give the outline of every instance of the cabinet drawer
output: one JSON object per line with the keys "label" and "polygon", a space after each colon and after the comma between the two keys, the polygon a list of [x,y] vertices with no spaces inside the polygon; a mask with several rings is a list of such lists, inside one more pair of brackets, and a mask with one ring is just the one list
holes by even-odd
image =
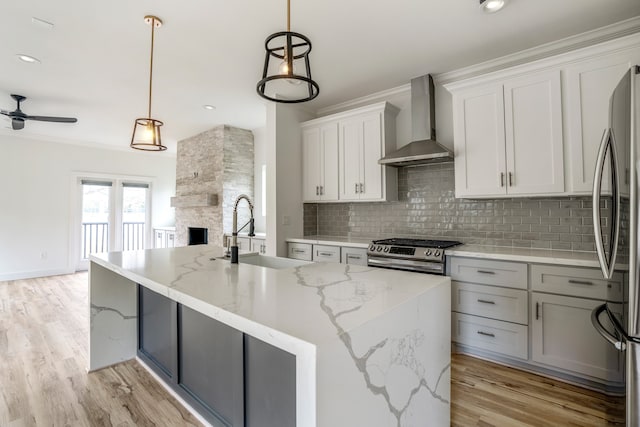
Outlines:
{"label": "cabinet drawer", "polygon": [[485,317],[498,320],[519,323],[524,325],[528,324],[528,295],[526,290],[519,290],[465,283],[452,281],[452,310],[457,312]]}
{"label": "cabinet drawer", "polygon": [[532,265],[531,272],[532,290],[542,292],[611,301],[622,301],[623,295],[623,273],[615,272],[611,280],[603,279],[602,272],[598,269],[573,267],[538,265]]}
{"label": "cabinet drawer", "polygon": [[288,257],[291,258],[308,261],[312,261],[312,245],[303,243],[288,243]]}
{"label": "cabinet drawer", "polygon": [[367,249],[361,248],[357,248],[343,247],[341,250],[341,262],[344,264],[362,265],[365,266],[367,265]]}
{"label": "cabinet drawer", "polygon": [[527,264],[510,262],[467,258],[451,257],[451,279],[453,280],[476,283],[508,287],[512,288],[527,289]]}
{"label": "cabinet drawer", "polygon": [[336,246],[313,245],[313,261],[318,262],[327,262],[340,263],[340,247]]}
{"label": "cabinet drawer", "polygon": [[527,349],[528,336],[527,327],[522,325],[457,313],[452,313],[452,341],[472,347],[526,360],[528,356],[528,347]]}

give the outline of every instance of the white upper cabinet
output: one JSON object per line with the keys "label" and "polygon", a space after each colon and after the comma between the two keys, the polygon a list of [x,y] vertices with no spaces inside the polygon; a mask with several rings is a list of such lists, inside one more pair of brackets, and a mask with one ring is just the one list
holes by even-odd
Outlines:
{"label": "white upper cabinet", "polygon": [[384,167],[378,164],[378,160],[382,157],[382,137],[381,114],[374,113],[355,117],[344,121],[340,123],[340,160],[339,165],[340,174],[343,178],[340,188],[340,200],[379,200],[383,199],[384,184],[382,180]]}
{"label": "white upper cabinet", "polygon": [[505,151],[504,112],[503,89],[501,85],[489,85],[471,89],[454,94],[453,105],[454,110],[455,166],[455,187],[456,197],[483,195],[488,196],[506,194],[505,181],[506,162]]}
{"label": "white upper cabinet", "polygon": [[506,183],[507,195],[523,195],[561,193],[565,191],[564,182],[563,146],[560,72],[559,71],[546,72],[507,81],[504,86],[506,161]]}
{"label": "white upper cabinet", "polygon": [[[609,98],[618,83],[631,66],[640,63],[640,47],[580,62],[566,68],[565,128],[567,132],[568,152],[567,172],[569,192],[576,194],[592,193],[594,172],[598,149],[604,132],[609,124]],[[628,174],[624,173],[620,181],[622,194],[628,194],[629,190]],[[628,159],[628,146],[626,151],[619,152],[621,164]],[[609,188],[608,179],[604,184],[605,189]],[[609,173],[605,171],[604,176],[608,177]]]}
{"label": "white upper cabinet", "polygon": [[453,90],[453,103],[456,197],[486,197],[528,195],[541,195],[564,192],[564,177],[560,70],[484,84],[460,90]]}
{"label": "white upper cabinet", "polygon": [[304,201],[338,201],[338,127],[337,123],[320,126],[303,129],[303,193]]}
{"label": "white upper cabinet", "polygon": [[303,197],[305,202],[323,202],[382,201],[397,200],[397,169],[379,165],[377,161],[388,152],[396,149],[395,140],[395,117],[398,112],[397,108],[385,102],[317,119],[302,123],[303,143]]}

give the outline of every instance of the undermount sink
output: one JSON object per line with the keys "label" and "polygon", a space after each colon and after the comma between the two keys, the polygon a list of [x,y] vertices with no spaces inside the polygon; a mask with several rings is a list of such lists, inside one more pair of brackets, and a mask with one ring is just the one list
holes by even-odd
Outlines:
{"label": "undermount sink", "polygon": [[248,264],[275,269],[281,269],[292,268],[308,264],[310,262],[287,258],[253,254],[239,255],[239,264]]}

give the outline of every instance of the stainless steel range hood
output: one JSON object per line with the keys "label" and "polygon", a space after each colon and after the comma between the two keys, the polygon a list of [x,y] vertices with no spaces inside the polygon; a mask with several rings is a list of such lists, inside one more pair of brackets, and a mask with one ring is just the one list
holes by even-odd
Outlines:
{"label": "stainless steel range hood", "polygon": [[453,153],[446,147],[436,141],[435,120],[435,100],[433,78],[429,75],[411,79],[411,103],[412,125],[412,142],[395,151],[388,154],[377,162],[382,165],[398,167],[407,166],[413,166],[434,163],[453,162]]}

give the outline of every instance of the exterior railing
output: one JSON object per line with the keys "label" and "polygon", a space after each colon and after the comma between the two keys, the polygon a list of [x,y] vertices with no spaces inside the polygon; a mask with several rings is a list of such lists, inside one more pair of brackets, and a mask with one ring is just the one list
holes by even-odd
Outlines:
{"label": "exterior railing", "polygon": [[109,243],[109,224],[106,222],[96,223],[98,222],[87,222],[82,224],[82,259],[88,259],[89,255],[93,253],[107,252]]}
{"label": "exterior railing", "polygon": [[145,235],[145,222],[123,222],[123,251],[144,249]]}
{"label": "exterior railing", "polygon": [[[107,252],[109,249],[109,224],[106,222],[86,222],[82,224],[82,259],[88,259],[89,255],[93,253]],[[124,222],[122,229],[122,239],[124,251],[144,249],[145,245],[145,222]]]}

